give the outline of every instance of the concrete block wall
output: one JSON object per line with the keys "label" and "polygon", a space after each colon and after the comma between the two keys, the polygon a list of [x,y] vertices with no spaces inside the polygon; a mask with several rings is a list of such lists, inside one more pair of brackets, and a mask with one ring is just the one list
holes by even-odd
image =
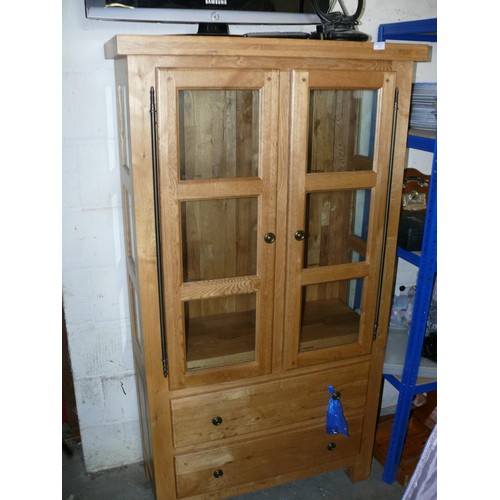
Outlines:
{"label": "concrete block wall", "polygon": [[[144,26],[90,21],[85,18],[83,0],[65,0],[62,5],[63,35],[62,115],[63,135],[63,213],[62,222],[63,244],[63,294],[70,352],[84,456],[87,470],[94,471],[142,460],[126,281],[119,173],[113,62],[104,59],[104,43],[117,33],[144,32]],[[159,26],[147,26],[148,32],[163,33]]]}
{"label": "concrete block wall", "polygon": [[[84,0],[65,0],[62,5],[62,257],[63,291],[68,337],[86,469],[91,472],[141,460],[141,446],[130,329],[122,231],[121,200],[118,160],[118,139],[116,122],[113,61],[104,60],[104,43],[118,33],[139,33],[158,34],[195,32],[194,26],[93,21],[85,19]],[[397,9],[383,0],[368,0],[360,29],[375,38],[379,23],[436,17],[436,0],[415,1],[400,0]],[[258,30],[239,26],[232,29],[233,33]]]}

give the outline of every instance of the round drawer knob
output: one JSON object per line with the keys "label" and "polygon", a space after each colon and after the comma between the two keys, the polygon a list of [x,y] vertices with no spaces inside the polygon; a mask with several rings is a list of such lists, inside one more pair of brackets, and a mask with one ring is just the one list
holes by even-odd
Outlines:
{"label": "round drawer knob", "polygon": [[329,451],[333,451],[336,447],[336,444],[334,442],[329,442],[331,443],[328,443],[327,448]]}
{"label": "round drawer knob", "polygon": [[217,416],[212,419],[212,424],[215,426],[220,426],[222,424],[223,420],[220,416]]}
{"label": "round drawer knob", "polygon": [[213,472],[213,476],[216,478],[221,478],[223,475],[224,474],[222,470],[220,469],[218,469]]}

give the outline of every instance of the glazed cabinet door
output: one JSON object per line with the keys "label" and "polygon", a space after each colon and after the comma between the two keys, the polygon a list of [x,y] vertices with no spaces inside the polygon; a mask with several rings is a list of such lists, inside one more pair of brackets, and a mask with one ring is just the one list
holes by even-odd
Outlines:
{"label": "glazed cabinet door", "polygon": [[285,365],[288,369],[367,354],[371,351],[383,241],[383,232],[394,109],[395,74],[386,72],[342,71],[338,72],[294,71],[292,77],[291,147],[289,199],[287,293],[284,314],[290,323],[285,338]]}
{"label": "glazed cabinet door", "polygon": [[271,365],[275,221],[278,96],[278,73],[273,71],[237,69],[157,69],[158,154],[165,307],[170,386],[175,389],[269,373]]}

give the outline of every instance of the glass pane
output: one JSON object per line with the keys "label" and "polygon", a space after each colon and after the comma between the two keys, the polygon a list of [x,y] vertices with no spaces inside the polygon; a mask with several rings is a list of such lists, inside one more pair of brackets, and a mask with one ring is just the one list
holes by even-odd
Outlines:
{"label": "glass pane", "polygon": [[359,100],[358,136],[357,141],[356,154],[368,157],[373,158],[374,141],[376,117],[376,113],[377,95],[376,91],[357,91],[360,95]]}
{"label": "glass pane", "polygon": [[193,281],[225,278],[252,275],[256,275],[257,231],[258,203],[257,198],[237,198],[231,199],[192,201],[182,202],[183,281]]}
{"label": "glass pane", "polygon": [[301,352],[335,346],[356,343],[359,337],[360,308],[363,286],[363,279],[351,279],[353,280],[338,281],[302,287],[302,317],[300,347]]}
{"label": "glass pane", "polygon": [[228,178],[241,177],[254,177],[258,175],[259,139],[259,90],[214,90],[179,90],[179,144],[180,180]]}
{"label": "glass pane", "polygon": [[370,190],[316,192],[307,194],[306,201],[306,230],[307,238],[305,247],[304,268],[357,262],[354,257],[354,252],[362,255],[366,254],[366,241],[369,220]]}
{"label": "glass pane", "polygon": [[188,370],[192,370],[255,361],[255,349],[256,299],[255,294],[247,294],[186,302],[184,307],[185,319],[186,351],[187,366]]}
{"label": "glass pane", "polygon": [[310,103],[308,173],[317,173],[372,170],[373,165],[369,158],[373,157],[373,146],[376,118],[376,102],[377,90],[311,90]]}

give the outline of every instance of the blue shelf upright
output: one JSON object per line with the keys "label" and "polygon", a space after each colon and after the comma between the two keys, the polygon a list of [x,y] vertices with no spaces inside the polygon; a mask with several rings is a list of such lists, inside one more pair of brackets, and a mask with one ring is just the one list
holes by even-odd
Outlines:
{"label": "blue shelf upright", "polygon": [[[391,374],[384,374],[384,379],[396,388],[399,392],[390,439],[384,466],[383,479],[388,485],[396,480],[405,440],[414,396],[421,393],[437,390],[437,382],[432,381],[422,384],[417,384],[422,349],[427,323],[427,319],[437,272],[437,140],[427,134],[414,133],[410,131],[407,143],[408,147],[433,153],[432,167],[421,255],[398,248],[397,255],[407,261],[418,267],[418,273],[414,306],[402,374],[400,380]],[[395,40],[428,41],[433,42],[437,41],[437,19],[430,19],[380,25],[378,33],[378,41]]]}
{"label": "blue shelf upright", "polygon": [[388,450],[384,467],[383,480],[387,483],[392,483],[396,478],[404,444],[413,399],[415,395],[437,389],[437,382],[432,382],[419,385],[417,381],[423,342],[427,324],[427,318],[431,301],[433,288],[437,271],[437,210],[436,203],[437,181],[437,162],[434,154],[424,232],[416,288],[416,292],[411,324],[408,335],[408,342],[402,375],[400,381],[392,375],[384,375],[385,379],[398,389],[399,393]]}

